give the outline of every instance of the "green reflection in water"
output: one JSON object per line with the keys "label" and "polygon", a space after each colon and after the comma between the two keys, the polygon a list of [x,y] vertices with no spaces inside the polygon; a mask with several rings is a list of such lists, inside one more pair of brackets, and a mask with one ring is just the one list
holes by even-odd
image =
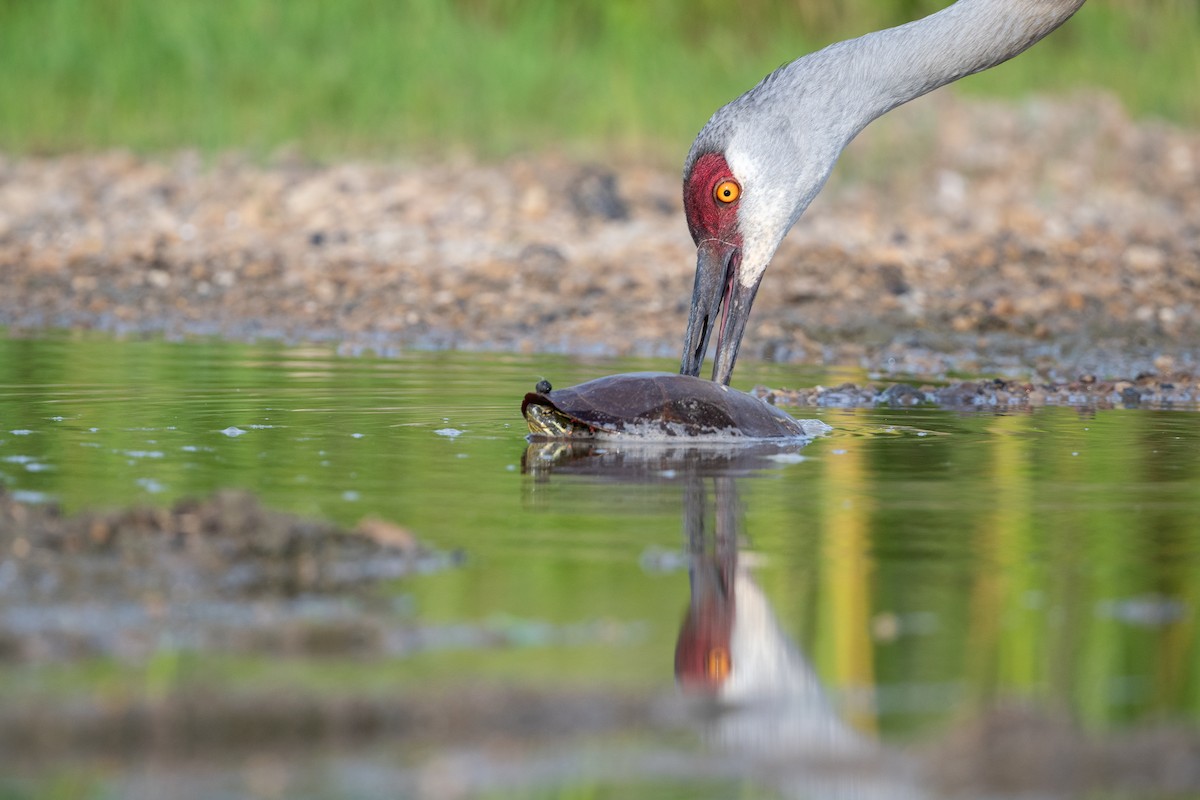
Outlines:
{"label": "green reflection in water", "polygon": [[[522,474],[523,429],[516,410],[521,395],[543,374],[560,386],[615,371],[665,366],[661,363],[452,353],[405,353],[393,358],[337,357],[333,348],[64,338],[0,339],[0,478],[9,489],[59,499],[68,509],[170,499],[232,486],[254,489],[273,507],[350,523],[370,513],[394,520],[440,548],[461,548],[469,555],[465,568],[399,582],[414,621],[426,625],[491,625],[517,634],[496,651],[448,646],[388,664],[382,682],[501,680],[671,688],[671,655],[688,595],[685,573],[642,568],[644,553],[680,551],[683,488],[678,480],[633,484],[568,475],[541,482]],[[1065,708],[1098,729],[1160,717],[1194,720],[1197,714],[1197,562],[1200,552],[1200,428],[1191,414],[1141,411],[1078,412],[1055,408],[1005,416],[924,410],[817,411],[837,432],[807,447],[799,459],[740,478],[746,545],[764,561],[756,576],[781,621],[855,727],[889,736],[910,736],[1002,697],[1018,696]],[[796,384],[824,380],[820,373],[747,365],[743,380]],[[329,666],[292,667],[282,673],[299,685],[324,685]],[[545,626],[593,625],[588,641],[538,633]],[[148,665],[132,665],[130,681],[144,681]],[[225,672],[250,678],[257,669],[244,665]],[[344,667],[363,681],[371,665]]]}

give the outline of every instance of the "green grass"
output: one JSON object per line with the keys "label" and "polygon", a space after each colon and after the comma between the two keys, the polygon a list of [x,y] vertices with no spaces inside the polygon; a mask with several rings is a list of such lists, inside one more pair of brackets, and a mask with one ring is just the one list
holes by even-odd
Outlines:
{"label": "green grass", "polygon": [[[945,4],[926,0],[760,0],[739,4],[709,0],[579,0],[570,3],[528,0],[338,0],[0,0],[0,149],[18,154],[125,146],[144,151],[192,146],[211,152],[230,148],[261,154],[289,145],[312,155],[442,153],[462,149],[492,155],[552,146],[593,151],[606,146],[677,155],[715,107],[743,91],[776,65],[829,42],[921,16]],[[1157,115],[1195,127],[1200,118],[1200,0],[1090,0],[1076,19],[1028,54],[966,82],[965,91],[1004,95],[1098,85],[1116,92],[1135,115]]]}

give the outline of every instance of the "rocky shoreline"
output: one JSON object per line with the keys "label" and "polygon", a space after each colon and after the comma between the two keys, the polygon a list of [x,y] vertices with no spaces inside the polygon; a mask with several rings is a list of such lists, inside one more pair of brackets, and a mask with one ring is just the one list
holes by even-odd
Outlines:
{"label": "rocky shoreline", "polygon": [[833,387],[819,386],[799,389],[756,386],[752,393],[774,405],[802,407],[905,407],[922,406],[966,410],[1017,410],[1049,406],[1096,409],[1127,408],[1196,410],[1200,403],[1200,381],[1188,372],[1171,375],[1141,374],[1131,380],[1098,380],[1092,375],[1085,375],[1076,380],[1053,383],[1037,383],[996,378],[990,381],[961,381],[939,386],[926,384],[918,386],[910,383],[859,384],[847,383]]}
{"label": "rocky shoreline", "polygon": [[135,507],[117,511],[88,511],[69,517],[53,504],[19,502],[0,487],[0,552],[12,555],[0,567],[0,665],[66,662],[102,657],[141,661],[179,641],[212,652],[330,655],[392,654],[418,648],[430,638],[372,607],[363,594],[379,583],[413,574],[453,568],[463,561],[460,553],[438,553],[424,546],[403,528],[378,519],[366,518],[353,530],[266,509],[250,494],[228,491],[202,499],[182,499],[169,508]]}
{"label": "rocky shoreline", "polygon": [[[492,164],[461,161],[317,165],[286,155],[264,164],[229,155],[208,161],[193,153],[154,157],[111,152],[43,157],[0,157],[0,325],[18,333],[55,328],[248,339],[331,340],[385,352],[410,347],[675,356],[683,333],[695,253],[683,224],[677,170],[631,159],[581,161],[557,155],[529,156]],[[758,296],[742,359],[852,365],[929,377],[953,372],[1068,381],[1084,375],[1131,380],[1140,372],[1192,371],[1200,361],[1200,135],[1153,122],[1133,122],[1105,95],[983,103],[938,93],[881,119],[852,144],[829,185],[783,245]]]}

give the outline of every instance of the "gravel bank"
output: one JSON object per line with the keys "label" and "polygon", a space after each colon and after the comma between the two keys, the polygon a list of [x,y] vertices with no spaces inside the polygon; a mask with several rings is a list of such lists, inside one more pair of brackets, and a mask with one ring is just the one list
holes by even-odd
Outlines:
{"label": "gravel bank", "polygon": [[1141,374],[1132,380],[1098,380],[1092,375],[1083,375],[1078,380],[1048,383],[995,379],[988,381],[961,381],[939,386],[898,382],[860,385],[848,383],[833,387],[787,388],[755,387],[753,393],[773,405],[803,407],[831,407],[844,408],[886,406],[893,407],[930,406],[956,409],[1011,410],[1050,406],[1081,408],[1133,408],[1196,410],[1200,405],[1200,380],[1191,374],[1181,373],[1172,375]]}
{"label": "gravel bank", "polygon": [[[345,163],[323,166],[285,158],[263,165],[229,155],[208,163],[191,153],[152,158],[111,152],[43,158],[0,158],[0,324],[20,331],[59,327],[186,335],[338,341],[383,350],[409,346],[676,356],[690,298],[694,253],[683,223],[677,171],[628,161],[586,163],[548,154],[498,163]],[[1152,122],[1132,123],[1112,100],[1102,96],[987,104],[942,93],[917,101],[873,125],[850,147],[831,184],[785,242],[763,284],[743,349],[743,358],[845,364],[934,376],[950,370],[1011,376],[1130,378],[1144,371],[1192,370],[1200,359],[1200,135]]]}
{"label": "gravel bank", "polygon": [[435,552],[418,543],[406,530],[378,519],[366,518],[354,531],[265,509],[250,495],[225,491],[203,500],[181,500],[169,509],[139,508],[65,516],[54,506],[18,502],[0,488],[0,552],[12,555],[0,567],[0,665],[50,663],[105,656],[138,662],[175,647],[196,651],[284,655],[360,655],[401,652],[423,641],[406,622],[380,612],[364,599],[369,587],[382,581],[457,566],[461,555]]}

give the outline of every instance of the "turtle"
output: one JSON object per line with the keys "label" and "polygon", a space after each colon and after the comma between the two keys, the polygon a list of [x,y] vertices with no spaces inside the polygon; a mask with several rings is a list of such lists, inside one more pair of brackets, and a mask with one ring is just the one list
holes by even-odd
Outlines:
{"label": "turtle", "polygon": [[529,427],[531,440],[619,438],[654,439],[677,441],[681,439],[746,440],[809,438],[829,430],[822,422],[797,420],[781,410],[749,394],[701,378],[665,372],[629,372],[602,377],[564,389],[529,392],[524,398],[521,409]]}

